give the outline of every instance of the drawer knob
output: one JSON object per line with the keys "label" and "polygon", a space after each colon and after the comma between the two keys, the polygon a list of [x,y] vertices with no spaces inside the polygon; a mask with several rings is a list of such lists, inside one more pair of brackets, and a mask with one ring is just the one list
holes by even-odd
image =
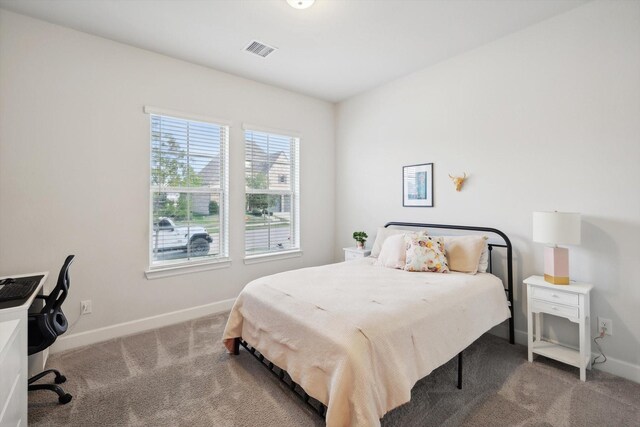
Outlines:
{"label": "drawer knob", "polygon": [[556,294],[552,294],[552,297],[556,298],[560,297]]}
{"label": "drawer knob", "polygon": [[552,306],[552,309],[556,311],[558,311],[558,307],[554,306]]}

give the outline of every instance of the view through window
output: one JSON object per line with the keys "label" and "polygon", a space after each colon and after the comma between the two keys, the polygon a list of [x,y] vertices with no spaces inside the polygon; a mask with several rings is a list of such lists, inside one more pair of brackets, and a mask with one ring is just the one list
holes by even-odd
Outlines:
{"label": "view through window", "polygon": [[245,250],[246,256],[296,250],[300,248],[299,237],[299,170],[298,161],[299,138],[251,130],[245,130]]}
{"label": "view through window", "polygon": [[205,260],[211,258],[228,256],[226,229],[227,165],[228,126],[159,115],[151,113],[151,182],[152,216],[150,248],[152,266]]}

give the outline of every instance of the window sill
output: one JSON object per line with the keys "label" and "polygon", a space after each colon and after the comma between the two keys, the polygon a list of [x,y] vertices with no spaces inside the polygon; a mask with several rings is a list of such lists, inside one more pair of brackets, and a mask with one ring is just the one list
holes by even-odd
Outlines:
{"label": "window sill", "polygon": [[293,251],[287,251],[255,255],[247,256],[245,257],[244,262],[246,264],[253,264],[273,261],[294,258],[303,256],[303,252],[299,250],[295,250]]}
{"label": "window sill", "polygon": [[145,271],[145,275],[148,280],[163,278],[179,275],[199,272],[216,269],[227,268],[231,266],[231,258],[221,258],[223,259],[208,260],[203,262],[179,264],[175,265],[152,267]]}

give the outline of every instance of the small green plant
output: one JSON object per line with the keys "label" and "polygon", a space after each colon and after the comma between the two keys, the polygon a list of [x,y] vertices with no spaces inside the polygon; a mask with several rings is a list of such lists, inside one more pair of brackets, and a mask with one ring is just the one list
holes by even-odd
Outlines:
{"label": "small green plant", "polygon": [[367,241],[366,240],[368,237],[367,233],[363,231],[357,231],[353,233],[353,239],[362,244],[363,244]]}

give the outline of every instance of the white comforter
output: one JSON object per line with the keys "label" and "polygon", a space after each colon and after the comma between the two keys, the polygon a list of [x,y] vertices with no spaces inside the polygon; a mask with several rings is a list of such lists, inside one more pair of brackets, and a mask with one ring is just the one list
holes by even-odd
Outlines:
{"label": "white comforter", "polygon": [[443,274],[406,272],[373,265],[374,259],[366,258],[361,260],[291,271],[260,278],[248,284],[238,297],[232,310],[222,340],[241,337],[289,374],[307,393],[327,406],[326,426],[378,426],[383,415],[390,410],[409,401],[411,388],[420,379],[455,356],[489,329],[510,317],[502,282],[495,276],[488,274],[469,275],[460,273]]}

